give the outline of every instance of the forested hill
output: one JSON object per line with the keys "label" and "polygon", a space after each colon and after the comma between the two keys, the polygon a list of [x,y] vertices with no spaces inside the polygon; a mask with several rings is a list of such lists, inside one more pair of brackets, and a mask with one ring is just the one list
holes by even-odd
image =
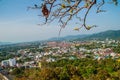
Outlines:
{"label": "forested hill", "polygon": [[48,40],[54,40],[52,41],[58,40],[62,41],[63,40],[85,40],[98,39],[103,40],[107,38],[112,39],[120,39],[120,30],[109,30],[107,31],[106,31],[98,33],[91,34],[85,35],[74,35],[63,37],[58,38],[60,39],[56,38],[52,38]]}
{"label": "forested hill", "polygon": [[[63,40],[93,40],[94,39],[104,40],[104,39],[109,38],[109,39],[119,39],[120,40],[120,30],[109,30],[109,31],[100,32],[100,33],[89,34],[88,35],[86,34],[86,35],[69,35],[69,36],[65,36],[65,37],[59,37],[59,38],[55,37],[55,38],[52,38],[48,40],[47,41],[57,41],[58,39],[59,41],[63,41]],[[9,42],[0,42],[0,45],[8,45],[8,44],[13,44]],[[46,40],[45,41],[46,41]]]}
{"label": "forested hill", "polygon": [[101,39],[102,40],[107,38],[112,39],[120,39],[120,30],[108,30],[110,31],[106,31],[94,34],[88,36],[83,39]]}

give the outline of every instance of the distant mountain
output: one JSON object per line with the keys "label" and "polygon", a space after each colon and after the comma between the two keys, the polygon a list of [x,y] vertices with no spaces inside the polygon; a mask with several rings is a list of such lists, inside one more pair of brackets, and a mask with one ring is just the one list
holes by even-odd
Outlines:
{"label": "distant mountain", "polygon": [[51,41],[55,41],[60,40],[58,41],[69,40],[85,40],[98,39],[102,40],[107,38],[112,39],[120,39],[120,30],[109,30],[107,31],[106,31],[98,33],[86,35],[72,35],[64,37],[56,38],[52,38],[48,40]]}
{"label": "distant mountain", "polygon": [[4,45],[13,44],[11,42],[0,42],[0,45]]}
{"label": "distant mountain", "polygon": [[[65,41],[72,40],[91,40],[96,39],[103,40],[107,38],[112,39],[119,39],[120,41],[120,30],[108,30],[110,31],[106,31],[98,33],[85,35],[70,35],[65,37],[61,37],[57,38],[57,37],[49,39],[50,40],[45,40],[42,42],[46,41],[44,42],[49,41],[60,41],[67,40]],[[0,46],[5,45],[13,44],[15,45],[19,45],[22,46],[20,45],[25,46],[23,45],[37,44],[41,42],[40,40],[40,42],[36,41],[34,42],[28,42],[18,43],[14,44],[16,43],[6,42],[0,42]]]}
{"label": "distant mountain", "polygon": [[87,39],[85,40],[92,39],[98,39],[103,40],[107,38],[112,39],[120,39],[120,30],[110,30],[106,31],[94,34],[88,36],[82,39]]}
{"label": "distant mountain", "polygon": [[47,41],[61,41],[66,40],[67,41],[68,40],[72,40],[80,38],[84,38],[88,36],[89,35],[68,35],[70,36],[61,37],[57,37],[51,38]]}

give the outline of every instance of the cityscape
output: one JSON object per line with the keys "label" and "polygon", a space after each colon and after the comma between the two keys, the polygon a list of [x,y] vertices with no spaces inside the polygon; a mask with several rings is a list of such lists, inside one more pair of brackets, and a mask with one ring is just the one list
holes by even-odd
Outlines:
{"label": "cityscape", "polygon": [[120,0],[0,0],[0,80],[120,80],[120,13]]}
{"label": "cityscape", "polygon": [[[5,79],[6,78],[9,80],[17,79],[18,80],[23,78],[23,80],[24,80],[25,76],[20,73],[26,74],[25,72],[21,72],[23,68],[24,71],[29,70],[39,71],[39,69],[51,68],[51,69],[55,67],[56,68],[60,68],[60,69],[64,67],[62,64],[66,65],[67,66],[69,62],[69,65],[74,66],[70,62],[78,61],[79,62],[78,64],[75,65],[77,65],[81,63],[83,63],[78,60],[87,60],[85,61],[86,63],[89,59],[91,61],[90,64],[91,64],[92,61],[99,62],[108,60],[106,61],[112,60],[118,65],[120,64],[120,40],[118,39],[114,39],[106,38],[102,40],[95,38],[96,39],[88,40],[77,40],[79,39],[71,40],[73,39],[67,40],[62,40],[58,41],[52,40],[54,41],[48,40],[44,41],[26,42],[22,43],[6,44],[0,46],[0,56],[1,66],[0,71],[2,74],[0,75],[5,75]],[[29,78],[30,80],[34,79],[34,78],[38,80],[43,78],[35,78],[39,76],[34,76],[33,78]],[[81,76],[75,78],[78,79],[82,79],[84,78],[81,74]],[[120,66],[116,66],[119,72]],[[50,77],[48,76],[44,78],[45,80]],[[116,76],[120,74],[117,73],[116,71]],[[67,61],[68,61],[68,63],[64,62]],[[89,77],[84,77],[87,78],[89,79]],[[111,67],[113,66],[108,67],[111,68]],[[57,78],[54,79],[57,80]],[[89,64],[85,64],[88,65],[89,65]],[[89,73],[88,76],[90,75]],[[118,77],[119,80],[119,75]],[[77,67],[79,66],[75,66]],[[93,74],[92,72],[91,74]],[[99,73],[99,70],[98,71]],[[109,80],[109,77],[108,78]]]}

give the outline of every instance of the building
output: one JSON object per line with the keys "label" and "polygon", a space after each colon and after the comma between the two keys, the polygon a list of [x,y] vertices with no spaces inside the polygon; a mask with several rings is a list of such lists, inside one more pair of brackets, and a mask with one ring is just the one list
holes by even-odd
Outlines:
{"label": "building", "polygon": [[1,62],[1,66],[7,67],[8,65],[9,67],[9,61],[8,60],[4,60]]}
{"label": "building", "polygon": [[15,58],[12,59],[4,60],[1,62],[1,66],[8,67],[8,66],[12,67],[16,66],[16,62]]}
{"label": "building", "polygon": [[16,66],[16,61],[14,57],[13,59],[9,59],[9,66],[13,67]]}

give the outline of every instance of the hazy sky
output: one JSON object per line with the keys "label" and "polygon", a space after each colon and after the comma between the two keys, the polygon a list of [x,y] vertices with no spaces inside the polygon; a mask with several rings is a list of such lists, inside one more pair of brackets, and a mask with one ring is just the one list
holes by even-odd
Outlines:
{"label": "hazy sky", "polygon": [[[40,26],[36,25],[39,24],[40,18],[36,15],[39,15],[40,10],[31,10],[27,11],[27,7],[30,6],[32,6],[37,3],[38,5],[40,2],[40,0],[0,0],[0,42],[24,42],[29,41],[44,40],[53,37],[57,37],[60,27],[57,25],[52,24],[50,25]],[[83,28],[78,32],[73,30],[73,28],[78,26],[79,28],[79,25],[72,25],[73,23],[68,24],[65,29],[62,30],[61,35],[61,36],[72,35],[85,34],[89,34],[103,31],[110,30],[119,30],[120,28],[120,4],[117,6],[112,5],[114,4],[106,4],[104,7],[105,10],[107,10],[107,12],[103,13],[96,14],[94,10],[94,8],[88,16],[88,21],[87,19],[88,24],[95,24],[99,26],[100,27],[92,28],[92,29],[88,31]],[[119,1],[120,3],[120,0]]]}

